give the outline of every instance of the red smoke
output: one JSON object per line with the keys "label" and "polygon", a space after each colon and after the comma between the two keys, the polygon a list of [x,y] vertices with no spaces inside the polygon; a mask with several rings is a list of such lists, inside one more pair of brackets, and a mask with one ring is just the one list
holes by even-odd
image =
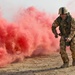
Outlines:
{"label": "red smoke", "polygon": [[16,17],[13,22],[14,23],[10,23],[5,20],[1,17],[0,20],[0,67],[2,67],[8,64],[16,61],[16,60],[20,61],[24,59],[24,57],[29,57],[33,55],[51,54],[49,53],[56,51],[58,48],[58,43],[59,45],[58,41],[59,43],[58,39],[55,39],[53,34],[51,30],[51,26],[54,19],[52,18],[53,17],[43,12],[38,11],[38,10],[33,7],[29,7],[31,8],[25,9],[20,10],[16,16]]}

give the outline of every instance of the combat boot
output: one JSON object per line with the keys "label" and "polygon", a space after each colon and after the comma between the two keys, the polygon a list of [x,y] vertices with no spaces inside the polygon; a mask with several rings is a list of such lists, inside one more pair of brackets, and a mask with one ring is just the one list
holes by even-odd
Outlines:
{"label": "combat boot", "polygon": [[75,60],[73,60],[72,65],[75,66]]}
{"label": "combat boot", "polygon": [[59,68],[65,68],[69,67],[69,63],[65,63]]}

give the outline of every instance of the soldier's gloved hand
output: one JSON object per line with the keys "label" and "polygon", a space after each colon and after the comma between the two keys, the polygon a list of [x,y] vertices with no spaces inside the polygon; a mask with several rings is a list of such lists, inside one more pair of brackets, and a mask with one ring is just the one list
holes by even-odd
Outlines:
{"label": "soldier's gloved hand", "polygon": [[67,38],[66,41],[66,42],[70,42],[71,40],[71,38]]}
{"label": "soldier's gloved hand", "polygon": [[55,35],[55,38],[58,38],[58,35]]}
{"label": "soldier's gloved hand", "polygon": [[61,36],[61,33],[57,34],[60,36]]}

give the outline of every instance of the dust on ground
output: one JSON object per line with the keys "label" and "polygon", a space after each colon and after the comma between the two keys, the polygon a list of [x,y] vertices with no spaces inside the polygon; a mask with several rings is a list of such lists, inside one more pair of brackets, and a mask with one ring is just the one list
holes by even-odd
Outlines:
{"label": "dust on ground", "polygon": [[72,61],[71,57],[71,53],[68,53],[68,54],[70,61],[70,65],[69,63],[70,67],[66,68],[60,68],[61,64],[62,66],[62,61],[59,53],[58,52],[53,54],[43,56],[39,56],[27,58],[22,62],[14,63],[7,65],[8,66],[4,68],[0,68],[0,75],[75,75],[75,67],[71,65]]}

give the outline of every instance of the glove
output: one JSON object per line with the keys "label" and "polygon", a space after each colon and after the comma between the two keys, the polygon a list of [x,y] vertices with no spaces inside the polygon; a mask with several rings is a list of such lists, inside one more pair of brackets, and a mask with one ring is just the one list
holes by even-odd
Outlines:
{"label": "glove", "polygon": [[65,38],[66,43],[65,41],[66,45],[66,46],[70,46],[71,42],[71,38]]}
{"label": "glove", "polygon": [[58,38],[58,35],[55,35],[55,38]]}
{"label": "glove", "polygon": [[60,33],[57,35],[62,36],[62,34]]}
{"label": "glove", "polygon": [[71,38],[67,38],[66,41],[66,42],[70,42],[71,40]]}

